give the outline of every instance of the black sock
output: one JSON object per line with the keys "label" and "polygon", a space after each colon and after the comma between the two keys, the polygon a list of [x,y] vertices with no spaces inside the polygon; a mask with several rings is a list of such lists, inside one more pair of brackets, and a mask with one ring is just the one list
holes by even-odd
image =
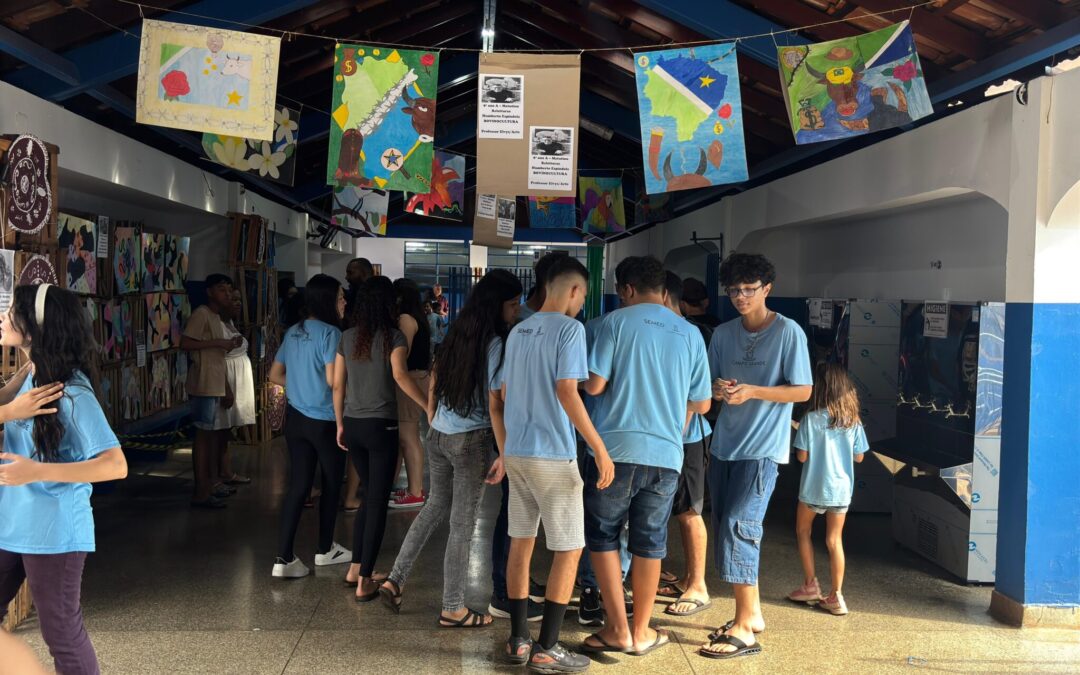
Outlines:
{"label": "black sock", "polygon": [[528,627],[528,618],[529,600],[527,597],[522,599],[509,599],[509,603],[511,623],[511,636],[527,640],[531,638]]}
{"label": "black sock", "polygon": [[561,604],[546,600],[544,606],[544,613],[538,642],[544,650],[551,649],[558,641],[560,632],[567,608],[567,604]]}

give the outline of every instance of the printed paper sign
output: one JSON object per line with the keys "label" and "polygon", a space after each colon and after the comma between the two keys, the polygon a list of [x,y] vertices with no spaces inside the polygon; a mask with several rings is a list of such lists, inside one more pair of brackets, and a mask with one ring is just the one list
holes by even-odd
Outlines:
{"label": "printed paper sign", "polygon": [[819,327],[821,322],[822,299],[812,298],[808,302],[808,307],[809,315],[808,322],[811,327]]}
{"label": "printed paper sign", "polygon": [[530,151],[528,185],[529,190],[540,189],[573,190],[575,169],[573,136],[575,129],[567,127],[544,127],[530,126]]}
{"label": "printed paper sign", "polygon": [[525,80],[524,75],[482,75],[479,92],[478,138],[488,138],[522,139],[523,135]]}
{"label": "printed paper sign", "polygon": [[143,329],[136,331],[136,344],[137,366],[139,368],[144,368],[146,365],[146,356],[147,352],[146,339],[146,333]]}
{"label": "printed paper sign", "polygon": [[830,329],[833,327],[834,313],[834,304],[830,301],[823,301],[820,312],[820,327],[826,329]]}
{"label": "printed paper sign", "polygon": [[96,257],[100,259],[107,259],[110,247],[109,228],[109,218],[106,216],[99,216],[97,220],[98,222],[98,230],[96,246]]}
{"label": "printed paper sign", "polygon": [[14,271],[15,267],[14,258],[15,251],[6,249],[0,249],[0,314],[7,312],[11,306],[15,284],[15,278]]}
{"label": "printed paper sign", "polygon": [[925,302],[923,310],[924,327],[923,332],[924,337],[933,338],[948,338],[948,327],[949,307],[947,302]]}
{"label": "printed paper sign", "polygon": [[516,211],[516,200],[512,199],[498,198],[497,236],[513,238],[515,229]]}
{"label": "printed paper sign", "polygon": [[477,210],[476,215],[480,218],[484,218],[495,219],[497,215],[497,204],[498,200],[496,195],[477,194]]}

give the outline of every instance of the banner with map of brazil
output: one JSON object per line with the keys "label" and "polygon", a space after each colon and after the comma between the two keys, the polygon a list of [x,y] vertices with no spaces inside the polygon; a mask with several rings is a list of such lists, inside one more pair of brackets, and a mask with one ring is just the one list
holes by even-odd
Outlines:
{"label": "banner with map of brazil", "polygon": [[734,44],[716,44],[689,48],[637,53],[635,66],[645,170],[645,187],[649,195],[745,181],[748,176],[736,53]]}
{"label": "banner with map of brazil", "polygon": [[340,44],[336,47],[327,173],[327,184],[334,186],[427,193],[430,188],[433,159],[439,57],[437,52],[414,51]]}

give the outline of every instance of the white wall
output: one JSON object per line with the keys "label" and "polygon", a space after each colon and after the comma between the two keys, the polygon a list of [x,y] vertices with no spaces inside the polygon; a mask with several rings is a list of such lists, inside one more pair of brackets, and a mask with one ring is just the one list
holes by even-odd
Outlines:
{"label": "white wall", "polygon": [[374,264],[382,264],[382,274],[392,279],[404,277],[404,260],[405,240],[382,237],[362,237],[355,240],[355,257],[364,257]]}

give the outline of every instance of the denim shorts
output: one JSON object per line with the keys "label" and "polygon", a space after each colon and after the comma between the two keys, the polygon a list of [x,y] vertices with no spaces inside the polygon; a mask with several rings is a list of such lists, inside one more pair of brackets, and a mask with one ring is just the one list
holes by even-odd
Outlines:
{"label": "denim shorts", "polygon": [[221,397],[203,396],[189,396],[191,404],[190,413],[193,425],[196,429],[203,430],[213,430],[216,411],[221,402]]}
{"label": "denim shorts", "polygon": [[725,582],[757,586],[764,517],[777,480],[778,464],[770,459],[723,461],[712,457],[709,466],[709,481],[712,515],[714,552],[719,576]]}
{"label": "denim shorts", "polygon": [[629,520],[629,533],[627,549],[633,555],[648,559],[663,559],[666,555],[668,523],[679,476],[678,472],[670,469],[627,463],[614,462],[615,472],[613,483],[603,490],[597,489],[598,470],[594,461],[588,461],[585,483],[585,531],[588,548],[592,552],[618,551],[623,527]]}
{"label": "denim shorts", "polygon": [[837,514],[845,514],[849,511],[849,506],[822,506],[809,504],[805,504],[808,508],[816,514],[820,515],[828,513]]}

